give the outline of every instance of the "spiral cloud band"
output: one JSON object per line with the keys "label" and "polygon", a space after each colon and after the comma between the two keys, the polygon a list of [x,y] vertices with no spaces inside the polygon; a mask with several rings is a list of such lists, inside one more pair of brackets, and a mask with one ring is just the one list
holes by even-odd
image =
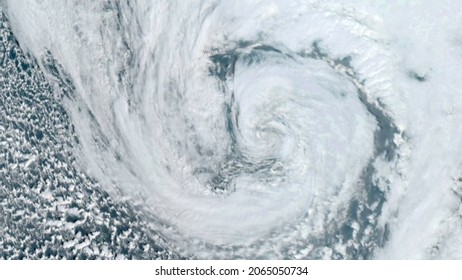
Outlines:
{"label": "spiral cloud band", "polygon": [[[155,240],[157,246],[176,256],[191,258],[269,258],[298,259],[339,258],[360,259],[381,258],[462,258],[460,244],[461,147],[461,83],[457,77],[462,56],[462,34],[455,26],[462,19],[455,11],[461,6],[448,1],[435,8],[430,0],[417,4],[391,4],[386,1],[268,1],[264,0],[248,1],[203,0],[199,1],[47,1],[0,1],[20,46],[35,59],[58,100],[64,105],[71,122],[72,150],[79,170],[90,177],[115,200],[128,202],[145,223],[144,232]],[[406,10],[412,10],[416,19],[406,17]],[[443,12],[446,20],[433,16]],[[425,25],[424,20],[432,20],[432,25]],[[439,40],[436,47],[431,40]]]}

